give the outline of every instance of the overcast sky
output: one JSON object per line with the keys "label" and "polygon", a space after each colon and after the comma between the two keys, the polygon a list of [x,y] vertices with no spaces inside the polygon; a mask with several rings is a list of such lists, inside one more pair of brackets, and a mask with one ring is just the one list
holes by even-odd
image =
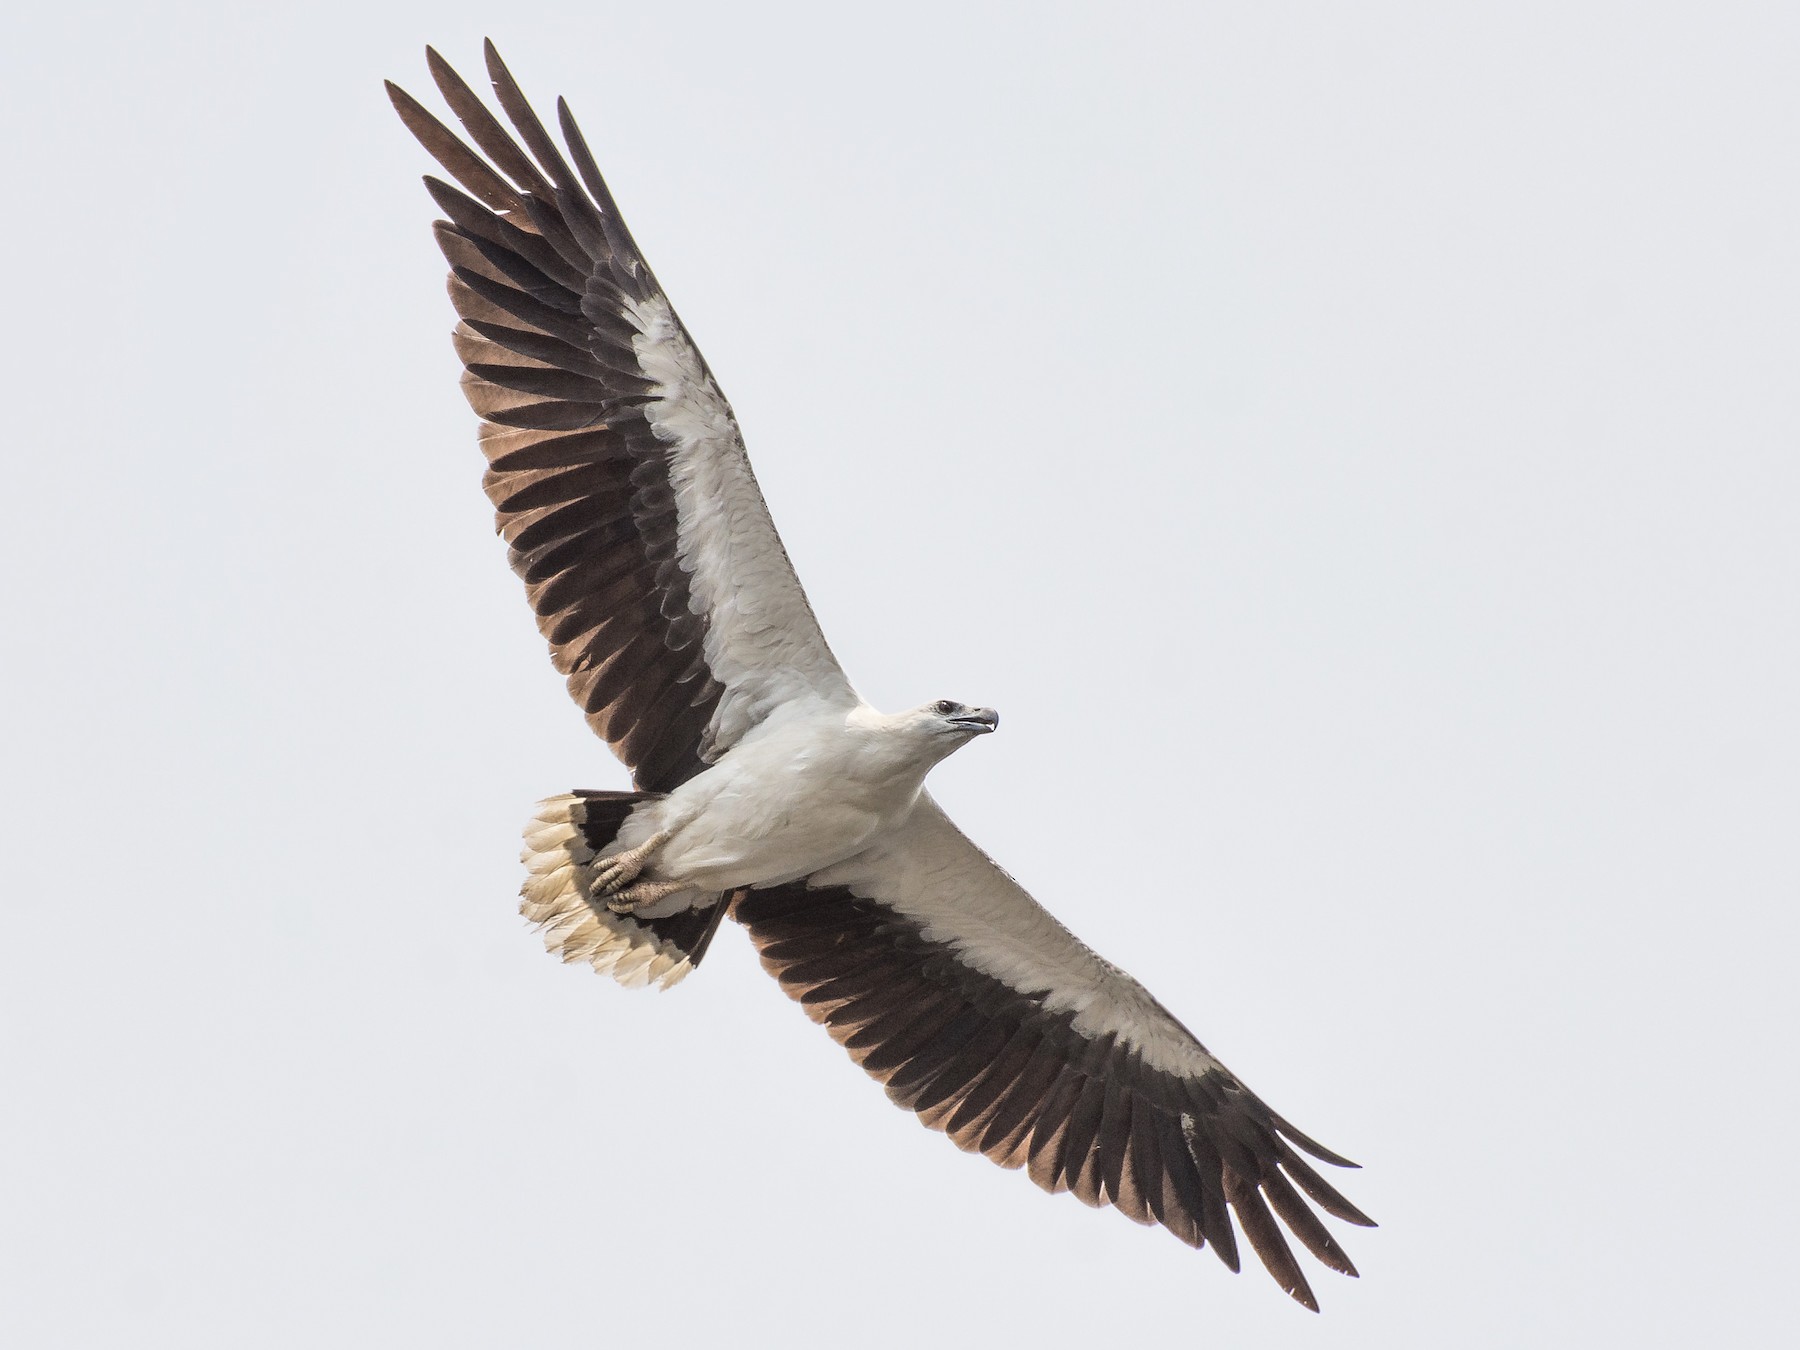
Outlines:
{"label": "overcast sky", "polygon": [[[321,3],[28,7],[0,46],[8,313],[3,605],[5,897],[0,916],[0,1343],[35,1347],[786,1345],[1759,1346],[1791,1327],[1796,903],[1800,901],[1800,14],[1791,3],[1025,4]],[[945,697],[998,706],[1005,724],[933,775],[955,817],[1081,936],[1141,979],[1284,1116],[1366,1166],[1343,1186],[1383,1227],[1343,1234],[1363,1279],[1316,1274],[1317,1320],[1268,1281],[964,1155],[896,1109],[763,973],[737,930],[673,993],[633,993],[548,959],[516,913],[518,831],[540,796],[626,780],[565,697],[492,532],[420,175],[432,168],[386,107],[384,75],[427,97],[426,41],[476,77],[487,32],[542,108],[568,94],[638,237],[735,404],[778,524],[845,668],[881,707]]]}

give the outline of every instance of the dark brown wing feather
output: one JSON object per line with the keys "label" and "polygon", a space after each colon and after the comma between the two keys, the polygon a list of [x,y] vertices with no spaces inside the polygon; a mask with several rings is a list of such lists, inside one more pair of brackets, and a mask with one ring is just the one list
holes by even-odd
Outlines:
{"label": "dark brown wing feather", "polygon": [[1069,1190],[1089,1204],[1114,1206],[1138,1222],[1161,1225],[1191,1246],[1211,1246],[1230,1269],[1239,1268],[1231,1214],[1273,1277],[1299,1302],[1316,1310],[1317,1304],[1282,1232],[1282,1224],[1326,1267],[1354,1276],[1354,1267],[1302,1196],[1349,1223],[1372,1225],[1296,1155],[1293,1143],[1351,1167],[1300,1136],[1227,1073],[1187,1079],[1148,1066],[1137,1052],[1109,1036],[1096,1041],[1076,1031],[1069,1017],[958,960],[951,948],[926,938],[919,926],[889,907],[836,886],[812,888],[802,882],[737,895],[732,914],[748,930],[766,968],[894,1099],[964,1148],[1026,1172],[1046,1191]]}
{"label": "dark brown wing feather", "polygon": [[668,791],[705,766],[701,747],[722,692],[702,656],[705,622],[691,610],[688,575],[676,561],[675,501],[666,477],[670,447],[655,436],[641,410],[651,385],[640,369],[623,307],[654,293],[655,282],[565,112],[564,125],[579,179],[552,141],[489,46],[489,69],[518,141],[435,52],[429,52],[432,77],[477,148],[472,148],[401,90],[388,86],[395,108],[411,131],[466,191],[427,178],[433,198],[449,219],[437,226],[437,238],[452,269],[450,293],[462,322],[456,345],[466,364],[465,393],[484,423],[481,442],[490,464],[484,483],[558,669],[593,727],[625,762],[643,790]]}

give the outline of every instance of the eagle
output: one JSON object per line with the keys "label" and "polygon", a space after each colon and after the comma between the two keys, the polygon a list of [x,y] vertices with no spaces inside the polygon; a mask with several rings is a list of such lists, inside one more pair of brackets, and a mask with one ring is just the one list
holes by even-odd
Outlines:
{"label": "eagle", "polygon": [[1319,1307],[1286,1235],[1332,1271],[1357,1273],[1317,1211],[1354,1225],[1373,1226],[1308,1160],[1353,1168],[1275,1113],[1132,977],[1085,946],[961,832],[923,787],[932,766],[999,725],[995,710],[944,698],[888,714],[863,701],[832,654],[768,513],[730,405],[629,232],[565,101],[558,99],[559,147],[489,41],[484,58],[504,122],[432,48],[429,73],[467,140],[394,84],[386,85],[399,118],[456,183],[426,177],[449,274],[463,391],[479,418],[487,495],[554,662],[592,728],[631,772],[634,791],[573,790],[544,800],[525,829],[523,910],[553,952],[631,986],[671,987],[699,964],[725,916],[746,930],[766,969],[899,1105],[960,1146],[1028,1175],[1037,1185],[1163,1228],[1239,1270],[1239,1231],[1280,1286],[1309,1310]]}

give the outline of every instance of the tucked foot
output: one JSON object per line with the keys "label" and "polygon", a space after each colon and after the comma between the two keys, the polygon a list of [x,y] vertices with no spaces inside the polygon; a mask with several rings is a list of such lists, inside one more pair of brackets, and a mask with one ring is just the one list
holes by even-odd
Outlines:
{"label": "tucked foot", "polygon": [[622,892],[638,878],[652,857],[669,839],[669,832],[665,831],[653,836],[637,847],[603,859],[595,874],[594,893],[600,896],[611,896]]}
{"label": "tucked foot", "polygon": [[607,908],[615,914],[628,915],[641,908],[687,888],[683,883],[675,881],[650,881],[637,883],[606,897]]}

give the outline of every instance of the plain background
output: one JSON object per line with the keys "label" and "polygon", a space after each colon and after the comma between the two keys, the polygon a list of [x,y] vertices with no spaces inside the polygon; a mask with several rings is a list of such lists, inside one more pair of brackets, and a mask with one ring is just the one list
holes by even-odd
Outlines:
{"label": "plain background", "polygon": [[[1784,1344],[1794,1277],[1794,1085],[1800,406],[1800,15],[1791,4],[479,4],[36,6],[11,18],[1,58],[5,112],[4,934],[0,934],[0,1340],[13,1346],[1186,1345],[1475,1347]],[[1324,1316],[1299,1312],[1268,1282],[963,1155],[890,1106],[725,933],[696,979],[656,997],[551,963],[515,914],[517,832],[540,795],[624,780],[565,699],[493,536],[419,175],[431,167],[387,109],[383,75],[434,101],[420,51],[431,40],[474,78],[490,31],[541,108],[571,97],[632,225],[738,409],[775,516],[844,665],[878,706],[954,697],[999,706],[1005,725],[933,778],[960,822],[1091,944],[1137,974],[1282,1113],[1366,1166],[1343,1184],[1384,1228],[1344,1234],[1364,1279],[1316,1275]]]}

